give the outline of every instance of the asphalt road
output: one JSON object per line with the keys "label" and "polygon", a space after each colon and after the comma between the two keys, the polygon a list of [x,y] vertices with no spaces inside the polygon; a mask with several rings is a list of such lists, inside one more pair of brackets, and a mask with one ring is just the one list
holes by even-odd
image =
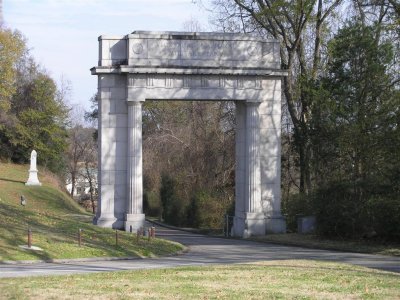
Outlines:
{"label": "asphalt road", "polygon": [[341,262],[400,273],[400,258],[387,256],[352,253],[333,251],[309,249],[304,248],[261,243],[243,240],[216,238],[165,228],[157,227],[157,236],[182,243],[188,247],[189,251],[180,255],[150,259],[115,260],[111,261],[73,261],[57,263],[13,264],[14,265],[0,264],[0,278],[11,277],[57,275],[113,271],[144,269],[167,268],[182,266],[241,263],[266,260],[306,259]]}

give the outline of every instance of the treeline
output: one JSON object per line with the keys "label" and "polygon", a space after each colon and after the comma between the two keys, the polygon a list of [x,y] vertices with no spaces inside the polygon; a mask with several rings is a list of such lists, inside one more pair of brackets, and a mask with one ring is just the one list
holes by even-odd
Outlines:
{"label": "treeline", "polygon": [[[267,1],[224,1],[214,0],[215,23],[222,31],[245,32],[279,40],[281,47],[281,68],[289,71],[289,76],[283,79],[282,154],[282,203],[289,230],[296,231],[296,220],[299,215],[317,215],[318,234],[333,237],[352,238],[373,237],[389,240],[400,240],[400,144],[399,15],[399,7],[396,1]],[[147,212],[161,216],[172,224],[206,227],[220,226],[225,213],[233,212],[234,198],[234,105],[230,103],[215,104],[201,102],[164,104],[166,103],[145,103],[144,129],[145,205]]]}
{"label": "treeline", "polygon": [[234,201],[234,165],[235,161],[234,146],[234,104],[230,102],[155,102],[149,101],[144,104],[143,111],[144,195],[144,207],[147,214],[161,217],[170,224],[182,226],[191,226],[201,228],[222,228],[224,214],[233,209]]}
{"label": "treeline", "polygon": [[20,32],[0,27],[0,159],[21,163],[28,162],[32,148],[38,151],[40,164],[55,172],[62,173],[64,165],[64,153],[67,143],[67,130],[68,110],[64,102],[64,91],[58,89],[55,82],[44,69],[37,64],[29,53],[23,36]]}
{"label": "treeline", "polygon": [[54,80],[43,67],[39,66],[29,52],[25,38],[19,31],[0,27],[0,161],[11,161],[15,163],[29,163],[30,153],[34,148],[38,153],[38,164],[47,168],[59,176],[61,187],[70,182],[72,187],[70,194],[74,195],[77,181],[86,181],[89,186],[89,196],[93,213],[95,212],[96,189],[97,183],[97,147],[95,129],[89,124],[94,118],[88,113],[86,119],[90,122],[85,124],[84,111],[78,107],[72,108],[67,105],[70,88],[69,84],[64,80],[59,88]]}
{"label": "treeline", "polygon": [[300,215],[317,215],[317,233],[326,236],[351,238],[372,237],[400,241],[400,196],[399,192],[400,144],[399,44],[400,38],[399,5],[397,1],[342,0],[276,1],[264,0],[260,1],[242,0],[226,1],[214,0],[216,20],[222,30],[248,32],[265,37],[277,39],[281,45],[281,68],[288,70],[289,76],[282,80],[284,101],[283,105],[282,152],[282,171],[283,211],[286,216],[290,230],[296,230],[296,218]]}

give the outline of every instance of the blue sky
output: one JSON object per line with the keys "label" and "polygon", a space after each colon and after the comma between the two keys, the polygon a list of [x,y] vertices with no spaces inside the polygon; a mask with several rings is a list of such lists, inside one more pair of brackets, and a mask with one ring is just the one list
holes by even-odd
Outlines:
{"label": "blue sky", "polygon": [[28,46],[36,60],[50,72],[51,76],[59,82],[62,77],[71,82],[72,91],[70,97],[70,104],[79,104],[88,110],[90,97],[96,92],[97,86],[96,76],[90,75],[89,69],[97,64],[98,56],[98,45],[97,36],[104,34],[113,34],[124,35],[136,30],[169,31],[182,31],[184,22],[194,19],[200,22],[203,28],[207,30],[208,16],[207,11],[195,4],[190,0],[3,0],[3,10],[4,20],[7,27],[20,30],[28,40]]}

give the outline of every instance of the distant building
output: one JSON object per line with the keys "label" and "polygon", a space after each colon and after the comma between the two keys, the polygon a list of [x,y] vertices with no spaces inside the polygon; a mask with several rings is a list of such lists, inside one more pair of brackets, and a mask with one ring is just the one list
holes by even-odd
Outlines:
{"label": "distant building", "polygon": [[[78,173],[76,177],[75,188],[72,197],[77,200],[90,200],[90,183],[89,176],[92,182],[94,198],[97,200],[98,190],[98,182],[97,178],[98,170],[97,168],[89,168],[89,175],[83,163],[80,163],[79,166]],[[69,176],[66,181],[66,187],[67,191],[71,194],[72,186],[71,177]]]}

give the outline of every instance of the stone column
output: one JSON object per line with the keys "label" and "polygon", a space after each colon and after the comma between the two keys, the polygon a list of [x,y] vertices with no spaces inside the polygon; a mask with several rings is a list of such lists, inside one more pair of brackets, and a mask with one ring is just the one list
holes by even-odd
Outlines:
{"label": "stone column", "polygon": [[245,153],[246,165],[245,171],[246,175],[245,188],[245,198],[248,199],[246,207],[246,213],[257,213],[262,211],[261,207],[260,172],[260,143],[259,120],[258,109],[259,103],[246,103],[246,148]]}
{"label": "stone column", "polygon": [[125,231],[135,231],[139,228],[144,225],[145,216],[142,211],[143,195],[142,161],[142,102],[138,101],[128,101],[128,155],[127,160],[128,164],[127,173],[127,205],[125,227]]}
{"label": "stone column", "polygon": [[260,103],[256,102],[246,102],[246,128],[245,133],[246,137],[245,160],[245,197],[246,201],[245,222],[245,230],[242,237],[247,237],[253,235],[261,235],[265,234],[265,217],[262,210],[261,197],[261,182],[260,159],[260,135],[259,112],[259,107]]}
{"label": "stone column", "polygon": [[261,182],[260,159],[260,136],[259,113],[259,103],[255,102],[248,102],[246,103],[237,103],[237,120],[236,153],[236,203],[234,223],[234,235],[238,236],[247,237],[254,235],[261,235],[265,234],[265,217],[262,209],[261,200]]}

